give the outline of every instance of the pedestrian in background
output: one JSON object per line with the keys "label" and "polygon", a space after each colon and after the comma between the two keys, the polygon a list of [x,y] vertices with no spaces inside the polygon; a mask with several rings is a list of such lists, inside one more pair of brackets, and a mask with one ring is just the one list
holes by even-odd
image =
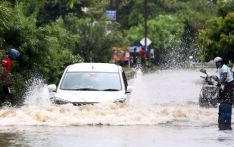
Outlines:
{"label": "pedestrian in background", "polygon": [[2,73],[1,77],[2,83],[3,97],[3,101],[4,101],[3,105],[11,105],[11,103],[10,96],[11,92],[10,88],[12,84],[11,81],[10,74],[11,76],[12,66],[12,59],[9,55],[9,52],[4,50],[3,52],[7,55],[6,56],[1,62],[2,66]]}
{"label": "pedestrian in background", "polygon": [[232,67],[233,79],[234,77],[234,64]]}
{"label": "pedestrian in background", "polygon": [[10,100],[11,102],[10,98],[11,90],[10,91],[11,82],[10,73],[7,66],[9,66],[7,62],[3,61],[2,62],[2,77],[1,75],[3,90],[3,97],[4,105],[9,105],[11,104]]}
{"label": "pedestrian in background", "polygon": [[136,50],[138,49],[134,48],[134,50],[132,54],[133,64],[133,66],[136,66],[137,62],[137,51]]}
{"label": "pedestrian in background", "polygon": [[155,64],[155,60],[154,49],[152,47],[150,50],[150,55],[151,63]]}
{"label": "pedestrian in background", "polygon": [[142,65],[145,65],[146,57],[146,52],[144,47],[143,47],[140,52],[141,62]]}
{"label": "pedestrian in background", "polygon": [[3,48],[3,52],[6,56],[5,58],[1,60],[2,68],[2,75],[1,75],[3,94],[3,101],[4,101],[3,105],[10,106],[11,106],[11,89],[12,81],[11,77],[12,65],[12,61],[20,56],[20,55],[19,51],[15,49],[11,49],[7,51],[4,49]]}

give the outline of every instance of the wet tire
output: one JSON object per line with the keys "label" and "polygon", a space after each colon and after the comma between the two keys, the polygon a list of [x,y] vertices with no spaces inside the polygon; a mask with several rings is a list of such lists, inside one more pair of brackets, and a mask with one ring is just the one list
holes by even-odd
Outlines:
{"label": "wet tire", "polygon": [[218,104],[218,99],[213,99],[211,102],[212,107],[217,108]]}
{"label": "wet tire", "polygon": [[207,99],[203,98],[199,98],[199,106],[202,107],[209,107],[209,101]]}

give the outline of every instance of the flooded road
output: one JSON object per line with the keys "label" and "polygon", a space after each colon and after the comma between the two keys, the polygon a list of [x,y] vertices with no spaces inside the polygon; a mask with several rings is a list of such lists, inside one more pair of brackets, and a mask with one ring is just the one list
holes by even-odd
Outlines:
{"label": "flooded road", "polygon": [[[56,106],[50,105],[48,101],[49,95],[47,89],[42,87],[32,89],[25,102],[26,106],[18,108],[4,108],[0,110],[0,146],[36,146],[38,147],[47,146],[66,147],[64,146],[95,147],[101,147],[105,146],[116,147],[143,147],[141,146],[153,147],[157,146],[164,147],[178,146],[183,147],[187,146],[194,147],[205,147],[209,146],[216,147],[234,147],[234,135],[233,131],[219,131],[217,126],[218,112],[218,108],[200,108],[198,105],[198,97],[202,84],[201,74],[197,68],[193,70],[159,70],[155,72],[144,74],[138,70],[136,77],[128,82],[134,87],[129,104],[100,104],[93,106],[87,106],[75,107],[71,105]],[[207,73],[213,73],[214,69],[210,69]]]}

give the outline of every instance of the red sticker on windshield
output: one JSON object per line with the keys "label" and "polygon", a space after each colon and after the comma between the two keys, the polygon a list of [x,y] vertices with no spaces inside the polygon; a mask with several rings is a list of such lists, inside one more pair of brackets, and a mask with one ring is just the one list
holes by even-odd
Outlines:
{"label": "red sticker on windshield", "polygon": [[89,76],[92,77],[96,76],[96,73],[89,73]]}

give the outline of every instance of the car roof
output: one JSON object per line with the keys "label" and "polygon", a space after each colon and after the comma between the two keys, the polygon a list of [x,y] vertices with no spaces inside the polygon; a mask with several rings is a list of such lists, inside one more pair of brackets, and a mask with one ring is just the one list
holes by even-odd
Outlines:
{"label": "car roof", "polygon": [[119,66],[114,64],[108,63],[74,63],[76,64],[69,65],[67,68],[67,72],[77,72],[77,71],[81,72],[85,72],[89,71],[94,72],[120,72],[118,71],[122,70],[121,66]]}

